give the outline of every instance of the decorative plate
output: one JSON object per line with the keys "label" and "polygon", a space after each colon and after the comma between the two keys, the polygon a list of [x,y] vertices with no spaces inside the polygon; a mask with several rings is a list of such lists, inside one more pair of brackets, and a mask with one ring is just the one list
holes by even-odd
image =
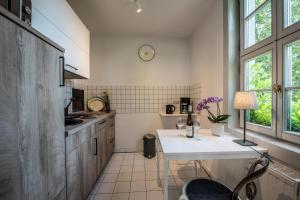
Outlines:
{"label": "decorative plate", "polygon": [[104,102],[102,98],[98,97],[94,97],[90,99],[89,99],[87,104],[88,104],[87,106],[89,110],[96,112],[101,111],[104,107]]}
{"label": "decorative plate", "polygon": [[155,52],[154,48],[151,45],[145,44],[141,46],[138,51],[138,54],[141,60],[142,59],[144,61],[149,61],[153,60],[153,59],[155,56]]}

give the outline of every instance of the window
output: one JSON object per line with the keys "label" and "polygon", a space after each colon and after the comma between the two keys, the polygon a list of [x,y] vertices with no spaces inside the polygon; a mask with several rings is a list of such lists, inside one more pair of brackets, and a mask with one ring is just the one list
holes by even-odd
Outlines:
{"label": "window", "polygon": [[284,46],[284,59],[285,77],[284,81],[285,97],[285,116],[286,114],[285,121],[285,130],[292,132],[300,133],[300,39]]}
{"label": "window", "polygon": [[284,0],[284,28],[288,28],[287,27],[296,23],[300,21],[300,1],[298,0]]}
{"label": "window", "polygon": [[245,66],[245,91],[256,91],[258,99],[259,105],[259,110],[252,110],[247,113],[247,121],[252,123],[257,124],[264,126],[271,127],[272,123],[272,52],[268,50],[268,52],[246,61]]}
{"label": "window", "polygon": [[244,31],[245,37],[244,35],[245,41],[245,48],[247,48],[270,37],[272,34],[272,18],[271,5],[271,1],[261,0],[247,0],[245,4],[245,14],[244,19],[245,33]]}
{"label": "window", "polygon": [[[243,0],[241,6],[241,40],[241,90],[250,91],[256,91],[259,104],[258,110],[251,110],[246,113],[247,128],[259,132],[294,142],[300,143],[300,26],[295,26],[300,20],[300,0]],[[278,24],[282,20],[284,28],[289,31],[284,33],[278,29],[273,29],[273,24]],[[273,6],[283,9],[276,14]],[[278,15],[274,18],[274,14]]]}

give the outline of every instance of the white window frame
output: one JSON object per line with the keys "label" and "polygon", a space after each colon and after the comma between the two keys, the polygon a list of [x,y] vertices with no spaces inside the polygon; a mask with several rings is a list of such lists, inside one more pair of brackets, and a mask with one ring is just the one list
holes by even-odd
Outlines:
{"label": "white window frame", "polygon": [[285,94],[286,92],[284,87],[285,85],[285,79],[284,81],[285,75],[285,54],[284,49],[285,45],[293,42],[300,39],[300,29],[299,31],[288,36],[278,41],[277,46],[278,44],[278,50],[277,48],[278,54],[278,78],[277,76],[278,81],[282,86],[282,91],[278,96],[278,125],[277,130],[278,128],[278,138],[289,141],[291,142],[300,144],[300,133],[298,134],[297,134],[293,132],[285,131],[285,122],[284,118],[285,114]]}
{"label": "white window frame", "polygon": [[262,7],[269,2],[271,2],[272,22],[272,35],[269,37],[247,48],[245,48],[245,42],[244,44],[245,38],[245,31],[244,27],[245,21],[244,14],[244,5],[245,7],[244,1],[246,0],[241,0],[240,11],[240,37],[241,53],[240,51],[241,56],[243,56],[247,54],[265,46],[273,42],[276,38],[276,22],[276,17],[277,13],[276,8],[276,0],[267,0],[254,11],[251,13],[254,13]]}
{"label": "white window frame", "polygon": [[[277,67],[276,50],[276,44],[275,42],[246,55],[241,58],[241,64],[240,62],[241,70],[240,76],[241,82],[241,83],[240,87],[243,92],[245,89],[245,62],[253,58],[263,54],[269,51],[272,51],[272,83],[271,87],[272,99],[272,125],[270,128],[265,126],[260,125],[249,122],[246,122],[246,125],[247,129],[257,132],[263,133],[275,137],[276,135],[277,120],[276,115],[277,108],[276,103],[276,94],[272,91],[272,87],[277,81],[277,72],[276,65]],[[244,119],[243,111],[240,111],[240,127],[243,127]]]}
{"label": "white window frame", "polygon": [[299,30],[300,28],[300,21],[293,24],[285,28],[284,25],[284,8],[285,0],[277,0],[278,3],[277,10],[278,15],[277,20],[278,24],[277,29],[277,38],[279,39],[284,37]]}

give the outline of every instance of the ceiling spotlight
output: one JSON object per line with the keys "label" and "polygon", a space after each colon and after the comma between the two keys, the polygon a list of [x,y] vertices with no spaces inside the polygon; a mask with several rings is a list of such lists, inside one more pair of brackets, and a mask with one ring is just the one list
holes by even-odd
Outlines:
{"label": "ceiling spotlight", "polygon": [[141,13],[142,11],[141,5],[139,0],[134,0],[135,5],[136,7],[136,11],[137,13]]}

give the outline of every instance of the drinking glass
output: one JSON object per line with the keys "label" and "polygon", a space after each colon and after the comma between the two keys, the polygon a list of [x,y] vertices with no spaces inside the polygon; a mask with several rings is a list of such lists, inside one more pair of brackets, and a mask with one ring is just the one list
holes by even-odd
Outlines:
{"label": "drinking glass", "polygon": [[179,130],[180,128],[180,134],[179,134],[181,137],[181,129],[184,127],[185,123],[183,117],[179,117],[177,120],[177,126]]}

